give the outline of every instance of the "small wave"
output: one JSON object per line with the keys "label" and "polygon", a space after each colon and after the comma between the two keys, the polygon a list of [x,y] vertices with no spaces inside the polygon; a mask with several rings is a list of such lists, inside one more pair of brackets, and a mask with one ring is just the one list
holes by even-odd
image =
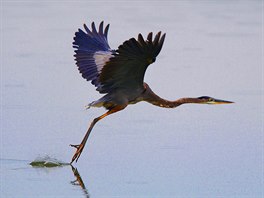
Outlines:
{"label": "small wave", "polygon": [[53,158],[49,156],[45,156],[43,157],[37,157],[34,161],[30,162],[30,165],[34,167],[54,167],[63,166],[70,165],[70,163],[66,163],[59,160],[55,158]]}

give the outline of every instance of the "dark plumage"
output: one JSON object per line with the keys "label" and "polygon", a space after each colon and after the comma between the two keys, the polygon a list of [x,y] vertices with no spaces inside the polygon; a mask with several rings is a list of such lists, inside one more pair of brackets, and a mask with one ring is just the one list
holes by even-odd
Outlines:
{"label": "dark plumage", "polygon": [[105,107],[108,111],[104,114],[94,119],[89,128],[80,145],[70,145],[77,148],[71,162],[75,160],[77,161],[85,145],[91,131],[96,122],[110,114],[114,113],[123,109],[130,104],[134,104],[141,101],[145,101],[157,106],[168,108],[173,108],[186,103],[213,104],[233,103],[228,101],[220,100],[205,96],[196,98],[181,98],[175,101],[171,101],[163,99],[156,95],[144,81],[145,72],[149,65],[153,63],[160,52],[164,43],[165,35],[158,32],[153,39],[153,32],[149,33],[146,40],[139,33],[137,40],[134,38],[129,39],[119,46],[117,50],[110,49],[107,38],[109,28],[109,24],[104,28],[103,22],[100,23],[98,32],[93,21],[91,27],[91,31],[84,23],[84,28],[86,32],[80,29],[75,34],[73,45],[75,49],[75,60],[82,77],[96,86],[96,90],[105,95],[100,99],[89,104],[88,107]]}

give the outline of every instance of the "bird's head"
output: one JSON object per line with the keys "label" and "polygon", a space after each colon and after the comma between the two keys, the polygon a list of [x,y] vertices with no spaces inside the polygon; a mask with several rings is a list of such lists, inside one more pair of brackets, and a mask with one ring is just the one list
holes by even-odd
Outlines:
{"label": "bird's head", "polygon": [[197,103],[204,104],[230,104],[235,102],[233,102],[224,100],[218,99],[213,98],[208,96],[203,96],[196,98],[200,101]]}

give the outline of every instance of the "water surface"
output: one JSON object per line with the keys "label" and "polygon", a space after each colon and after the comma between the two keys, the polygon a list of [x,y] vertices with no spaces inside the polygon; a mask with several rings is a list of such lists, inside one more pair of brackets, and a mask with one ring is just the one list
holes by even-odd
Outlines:
{"label": "water surface", "polygon": [[[263,109],[262,98],[263,94],[262,79],[262,1],[164,1],[160,2],[140,1],[131,2],[121,1],[79,1],[75,2],[63,1],[33,2],[3,1],[1,9],[2,19],[1,34],[2,42],[1,65],[1,186],[0,195],[7,198],[16,197],[126,197],[154,197],[159,198],[172,197],[191,198],[195,197],[252,198],[261,198],[263,194]],[[167,34],[164,46],[155,64],[151,65],[146,73],[145,80],[156,93],[165,98],[172,99],[188,96],[195,97],[206,95],[237,102],[232,105],[211,106],[207,105],[185,105],[175,109],[164,109],[144,103],[130,106],[121,112],[108,117],[96,125],[84,151],[75,167],[67,166],[48,168],[33,167],[28,164],[38,157],[49,156],[66,163],[70,161],[75,150],[68,145],[80,143],[90,121],[104,112],[103,108],[84,110],[84,106],[100,97],[92,85],[81,78],[73,59],[72,39],[75,32],[84,22],[88,24],[94,21],[98,24],[102,20],[111,24],[109,34],[109,43],[112,48],[116,48],[124,41],[141,33],[146,36],[149,31],[157,32],[161,30]]]}

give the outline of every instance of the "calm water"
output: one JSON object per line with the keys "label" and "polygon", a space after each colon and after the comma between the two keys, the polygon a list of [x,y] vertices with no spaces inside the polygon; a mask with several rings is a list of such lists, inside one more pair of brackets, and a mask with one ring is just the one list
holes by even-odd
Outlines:
{"label": "calm water", "polygon": [[[263,198],[263,130],[262,43],[262,12],[263,6],[261,1],[164,1],[160,2],[138,1],[134,2],[108,1],[88,2],[52,1],[36,3],[32,1],[3,1],[1,9],[2,24],[1,29],[2,46],[1,63],[1,145],[0,194],[2,198],[25,197],[46,197],[139,198],[151,197],[160,198],[213,198]],[[155,64],[149,67],[145,79],[155,92],[164,98],[173,99],[185,96],[199,96],[206,95],[237,102],[232,105],[187,105],[174,109],[163,109],[141,102],[103,120],[96,125],[85,149],[78,163],[74,167],[68,166],[49,168],[33,168],[28,164],[38,157],[50,156],[69,163],[74,151],[68,144],[76,144],[80,142],[90,121],[103,113],[103,109],[84,110],[85,105],[100,97],[92,85],[81,78],[73,60],[72,40],[74,33],[84,23],[98,22],[102,20],[110,24],[109,39],[111,48],[117,48],[123,41],[140,33],[144,35],[151,31],[156,32],[161,30],[167,34],[164,46]]]}

